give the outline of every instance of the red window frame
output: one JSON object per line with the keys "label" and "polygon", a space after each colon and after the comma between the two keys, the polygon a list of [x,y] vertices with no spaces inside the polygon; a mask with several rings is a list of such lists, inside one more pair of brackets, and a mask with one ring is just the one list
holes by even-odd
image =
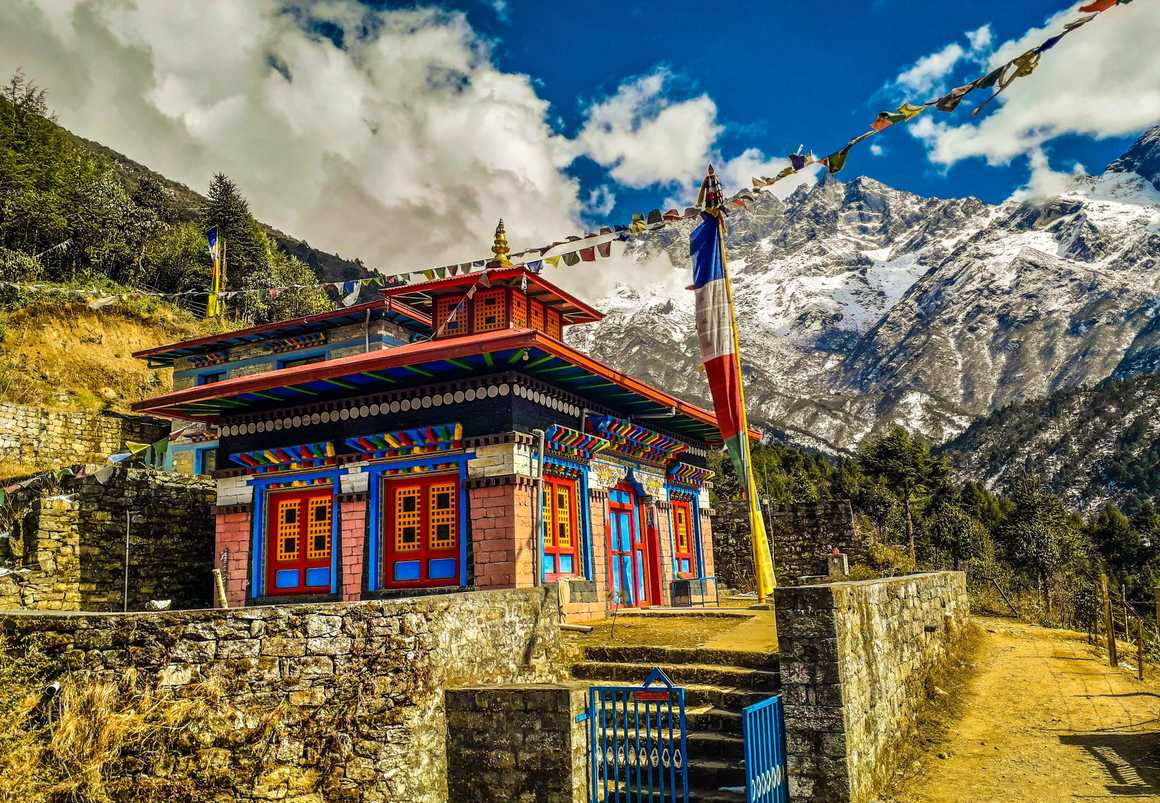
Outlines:
{"label": "red window frame", "polygon": [[688,500],[680,499],[671,499],[671,512],[673,555],[676,576],[680,578],[696,577],[697,573],[695,553],[695,529],[692,514],[692,506]]}
{"label": "red window frame", "polygon": [[[545,474],[544,479],[543,520],[543,576],[547,582],[563,577],[581,576],[583,568],[580,561],[579,547],[582,535],[580,528],[578,485],[577,480]],[[566,503],[566,509],[562,511],[559,503],[561,493]],[[561,545],[561,537],[565,532],[568,536],[565,543]]]}
{"label": "red window frame", "polygon": [[[473,307],[474,333],[481,333],[499,330],[508,327],[505,292],[504,288],[493,288],[476,292],[472,303]],[[488,317],[495,317],[491,322]]]}
{"label": "red window frame", "polygon": [[527,327],[528,323],[528,300],[525,294],[514,289],[511,293],[511,300],[510,304],[511,314],[511,323],[513,327]]}
{"label": "red window frame", "polygon": [[[459,531],[460,513],[459,505],[463,504],[459,474],[444,473],[385,478],[381,516],[385,526],[382,531],[381,584],[384,589],[444,587],[460,585],[460,541],[466,534]],[[449,514],[436,509],[434,495],[446,491],[450,493]],[[411,544],[400,531],[400,525],[417,527],[417,541]],[[406,503],[400,500],[400,494],[418,499],[414,510],[405,510]],[[437,528],[443,524],[450,524],[450,538],[442,538]]]}
{"label": "red window frame", "polygon": [[546,320],[545,331],[548,335],[557,339],[562,339],[562,317],[559,310],[552,308],[548,308],[545,314]]}
{"label": "red window frame", "polygon": [[438,298],[435,305],[435,332],[443,326],[441,337],[457,336],[470,333],[470,312],[471,304],[465,304],[459,315],[455,317],[454,321],[448,322],[445,327],[444,322],[450,318],[463,297],[464,296],[446,296]]}
{"label": "red window frame", "polygon": [[535,299],[529,297],[528,301],[529,307],[528,319],[529,321],[529,328],[539,331],[544,331],[545,327],[545,309],[543,303]]}
{"label": "red window frame", "polygon": [[[334,499],[333,486],[327,485],[269,491],[266,501],[267,508],[265,534],[265,594],[273,596],[280,595],[329,593],[332,586],[332,571]],[[291,527],[283,519],[289,509],[296,510],[296,527]],[[325,583],[308,584],[310,574],[325,575]],[[318,512],[324,512],[324,527],[313,519]],[[296,572],[297,580],[291,585],[288,580],[291,574]]]}

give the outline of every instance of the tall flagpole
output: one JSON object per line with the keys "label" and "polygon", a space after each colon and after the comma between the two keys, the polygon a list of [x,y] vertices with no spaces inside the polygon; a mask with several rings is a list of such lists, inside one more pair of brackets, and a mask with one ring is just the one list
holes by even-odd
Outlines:
{"label": "tall flagpole", "polygon": [[[740,447],[742,451],[746,477],[742,478],[748,503],[754,569],[759,603],[766,602],[765,584],[762,580],[763,563],[761,559],[761,551],[769,552],[768,538],[764,530],[764,520],[761,515],[753,467],[743,377],[741,373],[741,352],[728,262],[724,216],[719,214],[717,218],[720,233],[725,285],[734,349],[737,359],[739,376],[738,393],[740,400],[740,418],[741,430]],[[770,579],[775,586],[776,581],[770,570]],[[770,555],[770,569],[772,569],[772,560]]]}
{"label": "tall flagpole", "polygon": [[697,295],[697,324],[703,362],[709,382],[720,429],[748,503],[756,588],[760,602],[766,602],[775,585],[772,556],[761,512],[753,468],[741,367],[739,335],[727,262],[723,194],[711,164],[697,200],[697,206],[703,210],[702,222],[689,236],[694,265],[694,290]]}

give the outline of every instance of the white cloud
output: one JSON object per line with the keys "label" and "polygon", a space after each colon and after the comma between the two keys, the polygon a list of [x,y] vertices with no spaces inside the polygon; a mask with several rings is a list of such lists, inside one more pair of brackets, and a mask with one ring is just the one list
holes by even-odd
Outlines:
{"label": "white cloud", "polygon": [[964,59],[977,62],[983,59],[992,42],[992,33],[989,25],[984,25],[979,28],[965,33],[970,49],[953,42],[939,50],[922,57],[895,78],[893,85],[906,91],[923,96],[941,93],[946,90],[946,80]]}
{"label": "white cloud", "polygon": [[1078,162],[1073,163],[1070,173],[1053,170],[1047,155],[1042,148],[1034,148],[1029,155],[1030,176],[1027,183],[1016,190],[1011,196],[1011,200],[1022,200],[1035,201],[1056,196],[1072,187],[1076,176],[1086,173],[1084,165]]}
{"label": "white cloud", "polygon": [[684,184],[703,175],[713,145],[723,129],[716,121],[716,105],[706,94],[677,102],[667,95],[673,76],[662,69],[621,84],[613,95],[589,106],[585,123],[574,143],[576,155],[586,155],[610,170],[611,177],[625,186],[641,188],[659,184]]}
{"label": "white cloud", "polygon": [[878,143],[872,143],[869,147],[869,151],[871,155],[878,157],[883,156],[886,152],[885,148]]}
{"label": "white cloud", "polygon": [[[767,158],[757,148],[749,148],[730,160],[719,160],[714,164],[723,188],[727,194],[731,194],[737,190],[751,187],[751,180],[753,176],[773,177],[790,163],[787,158]],[[801,185],[815,183],[818,167],[813,166],[780,181],[771,188],[776,196],[783,199],[788,196]],[[695,189],[699,189],[699,182]]]}
{"label": "white cloud", "polygon": [[[970,157],[981,157],[991,164],[1004,164],[1021,155],[1034,153],[1040,146],[1061,135],[1072,134],[1101,137],[1129,135],[1160,121],[1160,47],[1160,6],[1154,3],[1135,3],[1107,11],[1044,54],[1034,74],[1016,81],[992,106],[981,122],[957,124],[929,118],[908,126],[911,133],[926,143],[931,161],[947,167]],[[1051,17],[1041,26],[999,46],[988,62],[994,67],[1039,44],[1077,16],[1068,9]],[[967,109],[986,97],[986,90],[979,90],[964,101],[957,118],[964,119]]]}
{"label": "white cloud", "polygon": [[585,204],[585,211],[592,215],[600,217],[607,217],[613,210],[616,203],[616,196],[607,185],[600,185],[589,192],[588,198]]}
{"label": "white cloud", "polygon": [[[219,169],[237,180],[258,217],[325,249],[363,257],[367,263],[388,271],[472,258],[486,253],[497,218],[505,218],[514,249],[553,240],[575,229],[582,211],[578,182],[563,173],[568,144],[548,124],[548,107],[527,76],[500,72],[492,62],[488,43],[476,35],[462,15],[427,9],[371,11],[350,0],[291,5],[282,0],[215,1],[192,4],[120,0],[39,3],[11,0],[0,4],[0,75],[20,67],[45,88],[62,124],[194,188],[203,190]],[[344,48],[309,33],[305,18],[327,21],[344,31]]]}
{"label": "white cloud", "polygon": [[969,42],[971,52],[975,54],[983,53],[989,49],[993,40],[993,34],[989,24],[985,24],[974,31],[969,31],[965,34]]}

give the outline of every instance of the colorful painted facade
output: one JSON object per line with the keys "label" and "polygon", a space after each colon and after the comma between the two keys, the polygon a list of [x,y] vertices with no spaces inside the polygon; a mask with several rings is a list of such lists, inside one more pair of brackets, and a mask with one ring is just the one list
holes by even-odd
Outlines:
{"label": "colorful painted facade", "polygon": [[[563,343],[565,327],[598,320],[601,314],[534,274],[502,263],[502,254],[488,271],[391,290],[369,310],[405,310],[409,343],[388,344],[314,362],[251,372],[250,357],[216,364],[228,373],[223,380],[191,385],[136,405],[136,409],[202,424],[216,435],[218,485],[216,562],[223,571],[231,605],[298,600],[357,599],[445,590],[508,588],[558,581],[570,615],[595,618],[613,606],[649,606],[714,593],[706,451],[721,444],[713,415],[602,365]],[[276,335],[236,345],[214,338],[158,349],[146,355],[154,364],[191,365],[207,354],[248,346],[265,350],[303,334],[291,320],[272,327]],[[221,337],[253,337],[263,333],[249,330]]]}

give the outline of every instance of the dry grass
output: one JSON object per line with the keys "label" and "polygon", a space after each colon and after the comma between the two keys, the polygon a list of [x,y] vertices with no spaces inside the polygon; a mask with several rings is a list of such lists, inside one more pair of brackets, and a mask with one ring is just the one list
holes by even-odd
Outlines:
{"label": "dry grass", "polygon": [[40,302],[0,316],[0,399],[25,404],[86,410],[127,409],[127,404],[171,389],[170,372],[149,370],[143,362],[131,356],[136,351],[209,333],[209,325],[170,307],[160,306],[138,309],[117,306],[95,311],[82,304],[52,304]]}
{"label": "dry grass", "polygon": [[[258,715],[237,710],[218,685],[208,681],[185,687],[179,697],[153,688],[131,669],[110,680],[91,680],[79,675],[66,674],[59,679],[60,692],[46,702],[43,690],[57,670],[39,651],[25,649],[19,657],[8,651],[0,638],[0,802],[45,803],[80,801],[99,803],[116,800],[157,801],[231,800],[236,790],[261,775],[261,757],[278,738],[283,712],[278,705]],[[214,767],[204,760],[203,750],[212,756],[223,735],[246,756],[256,756],[249,777],[232,762]]]}

